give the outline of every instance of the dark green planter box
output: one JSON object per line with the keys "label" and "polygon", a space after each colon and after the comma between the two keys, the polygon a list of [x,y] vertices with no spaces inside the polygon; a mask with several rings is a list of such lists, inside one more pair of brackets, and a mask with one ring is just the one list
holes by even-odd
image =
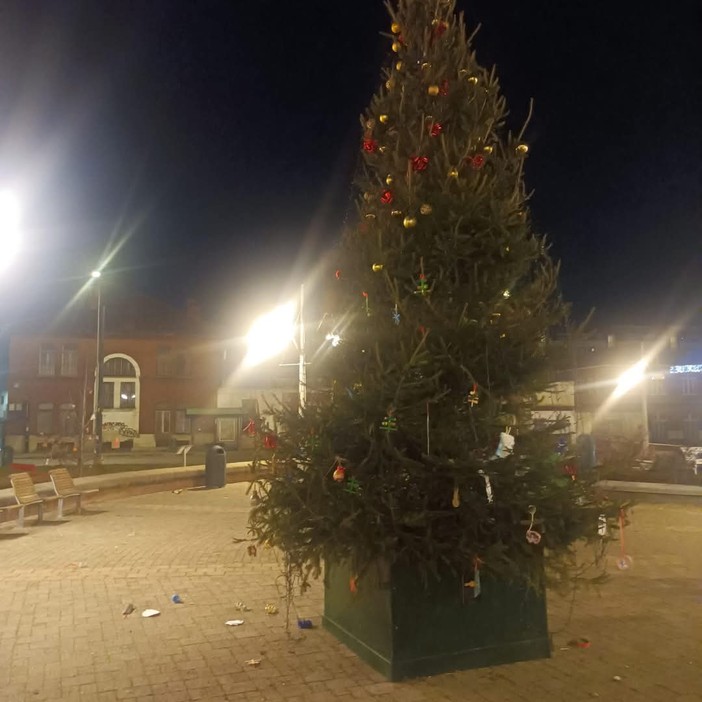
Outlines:
{"label": "dark green planter box", "polygon": [[472,589],[466,588],[458,577],[447,572],[440,580],[432,579],[425,585],[410,567],[394,566],[382,575],[379,568],[371,568],[359,582],[356,595],[350,589],[351,570],[344,565],[327,564],[325,575],[325,596],[324,627],[365,661],[392,681],[459,670],[550,657],[545,596],[523,586],[482,576],[482,595],[474,599]]}

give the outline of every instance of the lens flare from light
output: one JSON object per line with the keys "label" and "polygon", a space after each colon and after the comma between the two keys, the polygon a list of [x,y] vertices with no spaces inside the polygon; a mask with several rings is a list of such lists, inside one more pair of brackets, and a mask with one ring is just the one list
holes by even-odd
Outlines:
{"label": "lens flare from light", "polygon": [[647,363],[647,359],[642,359],[619,376],[616,386],[612,394],[613,398],[620,398],[644,379]]}
{"label": "lens flare from light", "polygon": [[0,270],[7,268],[12,262],[16,256],[20,248],[20,234],[19,230],[20,218],[20,208],[19,201],[15,194],[9,190],[2,190],[0,193]]}
{"label": "lens flare from light", "polygon": [[253,323],[246,337],[248,350],[244,360],[244,366],[251,367],[271,358],[282,352],[294,338],[296,322],[296,307],[294,302],[288,302],[261,316]]}

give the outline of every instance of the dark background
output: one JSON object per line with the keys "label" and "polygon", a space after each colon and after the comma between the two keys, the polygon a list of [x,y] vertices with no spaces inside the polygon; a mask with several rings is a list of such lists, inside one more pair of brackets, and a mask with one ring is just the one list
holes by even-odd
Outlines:
{"label": "dark background", "polygon": [[[208,313],[236,329],[315,271],[351,209],[350,182],[357,159],[360,130],[358,116],[379,84],[380,67],[388,49],[386,12],[380,0],[255,0],[90,0],[0,0],[0,182],[18,188],[24,203],[25,250],[0,283],[4,319],[66,302],[80,287],[87,274],[118,246],[107,267],[114,286],[142,290],[177,303],[196,296]],[[527,134],[531,149],[526,173],[537,227],[551,238],[554,256],[562,261],[562,287],[580,319],[595,305],[595,323],[669,321],[684,310],[701,307],[702,71],[698,42],[702,32],[702,3],[696,0],[649,4],[640,1],[460,0],[470,27],[483,24],[475,42],[480,63],[497,67],[516,127],[525,117],[530,96],[535,99],[535,115]]]}

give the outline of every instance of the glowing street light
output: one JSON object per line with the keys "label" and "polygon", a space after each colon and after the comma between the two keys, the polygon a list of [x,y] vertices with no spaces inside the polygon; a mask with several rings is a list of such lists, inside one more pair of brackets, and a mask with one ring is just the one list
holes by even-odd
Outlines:
{"label": "glowing street light", "polygon": [[[612,393],[612,399],[615,400],[620,398],[636,386],[641,385],[646,378],[646,371],[650,360],[643,356],[643,342],[642,344],[642,358],[635,364],[619,376],[616,387]],[[649,443],[648,410],[647,393],[645,385],[641,386],[641,407],[643,426],[642,449],[641,453],[644,457],[648,448]]]}
{"label": "glowing street light", "polygon": [[21,215],[19,201],[15,193],[10,190],[2,190],[0,193],[0,271],[8,267],[16,256],[20,247],[20,234],[19,227]]}

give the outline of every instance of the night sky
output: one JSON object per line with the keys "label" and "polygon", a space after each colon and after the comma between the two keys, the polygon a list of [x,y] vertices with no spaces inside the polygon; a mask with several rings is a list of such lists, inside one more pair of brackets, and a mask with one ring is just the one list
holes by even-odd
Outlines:
{"label": "night sky", "polygon": [[[376,89],[389,41],[380,35],[390,25],[381,0],[189,0],[0,0],[0,182],[18,188],[24,204],[25,249],[0,287],[5,305],[33,309],[69,298],[108,248],[124,243],[109,265],[114,286],[144,291],[178,303],[196,296],[210,314],[235,326],[308,276],[338,236],[345,217],[353,211],[350,183],[357,160],[360,129],[358,117]],[[459,0],[470,27],[482,23],[475,45],[482,65],[496,64],[515,128],[521,124],[533,96],[536,112],[526,137],[531,147],[526,174],[537,228],[551,238],[553,255],[562,261],[562,288],[579,319],[596,306],[596,323],[668,320],[690,306],[702,308],[702,203],[702,62],[697,44],[702,33],[702,4],[698,0],[652,3],[611,0],[568,1]]]}

